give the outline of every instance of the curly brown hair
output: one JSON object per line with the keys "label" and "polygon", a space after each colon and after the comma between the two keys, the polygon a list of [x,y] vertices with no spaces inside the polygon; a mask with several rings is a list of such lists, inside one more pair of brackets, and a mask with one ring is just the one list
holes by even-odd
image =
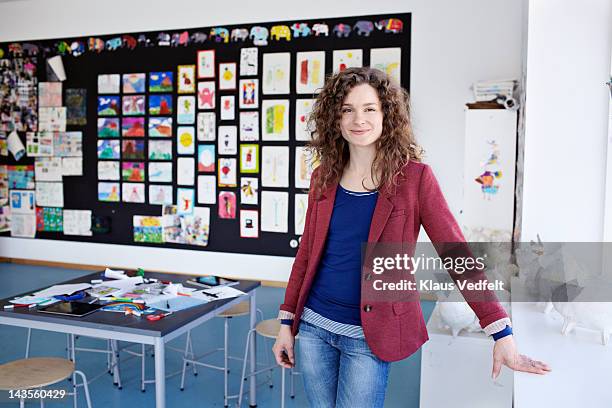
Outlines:
{"label": "curly brown hair", "polygon": [[354,86],[367,83],[376,90],[381,103],[383,115],[383,125],[382,134],[376,143],[376,154],[370,171],[377,190],[384,185],[394,185],[401,170],[409,160],[420,161],[423,150],[416,144],[411,125],[409,110],[409,96],[407,91],[380,70],[368,67],[347,68],[328,77],[315,102],[308,120],[308,128],[313,131],[311,140],[308,146],[316,160],[320,162],[317,172],[317,177],[313,178],[311,187],[316,197],[331,184],[339,182],[345,167],[349,162],[349,151],[348,142],[343,138],[340,127],[341,111],[344,99]]}

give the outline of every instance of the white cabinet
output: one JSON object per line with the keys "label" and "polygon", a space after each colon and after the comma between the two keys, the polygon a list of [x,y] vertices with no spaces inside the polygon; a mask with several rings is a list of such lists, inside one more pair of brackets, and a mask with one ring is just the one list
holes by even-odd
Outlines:
{"label": "white cabinet", "polygon": [[486,336],[484,332],[472,333],[461,332],[454,340],[449,331],[438,328],[439,316],[436,306],[427,325],[430,339],[422,348],[421,365],[420,408],[441,408],[445,407],[460,408],[512,408],[513,372],[504,366],[500,375],[494,382],[491,377],[493,341],[490,337]]}

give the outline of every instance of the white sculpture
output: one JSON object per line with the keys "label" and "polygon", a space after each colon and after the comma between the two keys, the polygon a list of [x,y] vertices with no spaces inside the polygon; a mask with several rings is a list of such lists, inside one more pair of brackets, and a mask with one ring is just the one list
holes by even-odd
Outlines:
{"label": "white sculpture", "polygon": [[[469,305],[463,300],[463,296],[459,290],[455,289],[443,300],[437,302],[437,307],[440,317],[442,328],[450,330],[453,337],[455,339],[461,330],[465,330],[469,332],[475,332],[482,331],[477,317]],[[510,309],[509,298],[510,300],[509,292],[505,291],[504,292],[496,291],[498,297],[502,306],[509,313]]]}
{"label": "white sculpture", "polygon": [[577,278],[555,289],[552,294],[552,304],[555,310],[564,317],[564,321],[561,332],[564,336],[570,333],[577,327],[593,330],[600,332],[602,345],[608,345],[609,336],[612,331],[612,303],[596,301],[606,297],[601,295],[609,290],[610,282],[604,279],[587,279],[585,271],[572,256],[565,254],[564,261],[567,273],[577,277]]}

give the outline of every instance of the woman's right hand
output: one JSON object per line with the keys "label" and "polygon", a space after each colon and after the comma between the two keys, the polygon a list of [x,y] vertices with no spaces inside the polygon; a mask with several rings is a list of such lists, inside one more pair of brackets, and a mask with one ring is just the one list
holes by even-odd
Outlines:
{"label": "woman's right hand", "polygon": [[294,337],[291,331],[291,326],[281,324],[280,330],[275,343],[272,349],[277,363],[284,368],[292,368],[295,366],[294,349]]}

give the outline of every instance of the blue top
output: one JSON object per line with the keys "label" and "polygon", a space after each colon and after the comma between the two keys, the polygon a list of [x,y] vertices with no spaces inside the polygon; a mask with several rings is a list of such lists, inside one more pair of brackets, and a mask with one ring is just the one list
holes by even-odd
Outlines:
{"label": "blue top", "polygon": [[326,242],[317,273],[310,291],[309,297],[305,306],[320,315],[336,322],[354,325],[361,325],[360,312],[361,280],[361,244],[368,241],[370,226],[378,195],[377,191],[371,192],[351,192],[338,185]]}

